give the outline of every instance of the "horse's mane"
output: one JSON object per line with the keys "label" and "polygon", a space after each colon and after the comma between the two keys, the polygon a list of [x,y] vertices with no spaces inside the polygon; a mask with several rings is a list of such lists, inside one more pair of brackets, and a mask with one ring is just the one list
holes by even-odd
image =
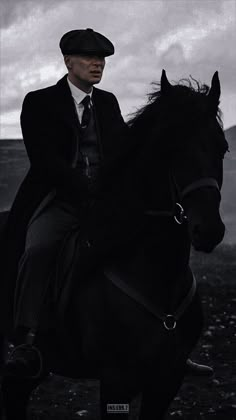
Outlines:
{"label": "horse's mane", "polygon": [[[128,116],[130,116],[128,123],[129,127],[135,127],[137,124],[137,129],[151,122],[153,117],[156,121],[158,111],[160,112],[162,111],[165,100],[164,96],[161,91],[161,86],[160,82],[152,82],[152,86],[156,89],[152,92],[147,94],[147,103]],[[190,76],[190,78],[185,78],[180,80],[172,85],[172,98],[175,99],[176,110],[177,112],[177,108],[178,100],[181,101],[181,105],[185,104],[186,110],[189,105],[189,100],[193,99],[200,104],[202,103],[202,99],[208,95],[210,89],[208,85],[202,83],[196,80]],[[216,116],[218,123],[223,130],[222,113],[218,105]],[[167,99],[170,103],[170,98]]]}

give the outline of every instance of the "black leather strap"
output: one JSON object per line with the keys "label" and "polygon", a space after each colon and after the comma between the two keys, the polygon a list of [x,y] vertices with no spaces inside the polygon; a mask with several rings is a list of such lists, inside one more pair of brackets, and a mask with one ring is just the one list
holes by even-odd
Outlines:
{"label": "black leather strap", "polygon": [[[111,280],[113,284],[138,303],[142,305],[147,311],[157,318],[163,322],[166,329],[170,330],[174,329],[176,325],[176,321],[181,317],[187,308],[190,304],[195,294],[196,290],[196,279],[192,273],[192,285],[188,293],[183,300],[177,309],[173,314],[166,314],[159,311],[154,304],[147,299],[135,289],[129,285],[112,269],[108,267],[104,269],[105,275]],[[174,320],[173,327],[167,327],[168,321],[171,317]]]}
{"label": "black leather strap", "polygon": [[216,188],[220,193],[220,190],[217,182],[214,178],[210,178],[210,177],[208,178],[203,178],[196,181],[192,183],[185,188],[181,192],[181,197],[182,199],[188,194],[193,191],[194,191],[203,187],[212,187]]}

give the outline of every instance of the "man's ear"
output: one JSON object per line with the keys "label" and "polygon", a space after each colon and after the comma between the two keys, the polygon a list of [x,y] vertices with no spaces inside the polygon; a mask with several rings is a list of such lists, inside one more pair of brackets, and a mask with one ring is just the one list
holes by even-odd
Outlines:
{"label": "man's ear", "polygon": [[72,68],[71,61],[71,56],[69,55],[64,55],[64,61],[66,66],[68,70]]}

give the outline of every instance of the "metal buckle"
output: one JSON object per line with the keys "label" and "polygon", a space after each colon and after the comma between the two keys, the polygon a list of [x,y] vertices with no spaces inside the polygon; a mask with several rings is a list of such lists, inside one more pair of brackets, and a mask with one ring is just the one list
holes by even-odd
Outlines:
{"label": "metal buckle", "polygon": [[176,327],[176,320],[174,316],[175,315],[167,314],[165,319],[163,321],[164,327],[168,330],[174,330]]}
{"label": "metal buckle", "polygon": [[187,218],[187,216],[185,214],[184,208],[180,205],[182,204],[177,203],[175,204],[176,206],[176,214],[174,215],[174,219],[176,222],[177,223],[181,225]]}

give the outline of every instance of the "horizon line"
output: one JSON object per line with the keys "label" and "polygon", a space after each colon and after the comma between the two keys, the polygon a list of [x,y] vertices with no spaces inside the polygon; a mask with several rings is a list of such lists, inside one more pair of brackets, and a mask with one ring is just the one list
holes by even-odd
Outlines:
{"label": "horizon line", "polygon": [[[13,137],[5,138],[7,137],[1,138],[0,136],[0,141],[8,140],[17,141],[23,141],[23,137],[19,138],[11,138]],[[224,131],[228,130],[234,127],[236,128],[236,123],[224,129]]]}

